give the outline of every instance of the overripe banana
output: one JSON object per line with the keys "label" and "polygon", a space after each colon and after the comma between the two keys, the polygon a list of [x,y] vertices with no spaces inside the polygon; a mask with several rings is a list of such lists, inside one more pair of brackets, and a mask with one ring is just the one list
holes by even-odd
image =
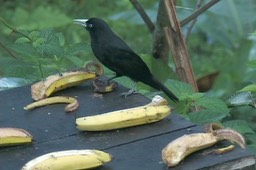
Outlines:
{"label": "overripe banana", "polygon": [[51,104],[60,103],[70,103],[65,107],[65,111],[67,112],[70,112],[75,110],[79,107],[79,103],[78,103],[77,99],[73,98],[74,97],[62,96],[54,96],[56,97],[52,97],[40,100],[32,103],[24,107],[25,110],[29,110],[34,109],[34,108],[43,106]]}
{"label": "overripe banana", "polygon": [[104,81],[106,82],[100,80],[99,77],[97,79],[96,77],[93,81],[93,86],[95,87],[94,91],[96,92],[105,93],[111,92],[116,88],[117,84],[114,82],[108,83],[108,81]]}
{"label": "overripe banana", "polygon": [[88,131],[100,131],[117,129],[121,128],[128,127],[156,122],[161,120],[167,116],[171,113],[171,108],[167,105],[167,101],[163,98],[160,96],[155,96],[152,100],[152,102],[146,105],[127,109],[120,110],[102,114],[97,115],[78,118],[76,120],[76,124],[78,129]]}
{"label": "overripe banana", "polygon": [[23,166],[21,170],[44,170],[48,169],[53,170],[62,170],[89,169],[101,166],[105,163],[110,162],[112,158],[111,155],[105,152],[98,150],[68,150],[66,151],[62,151],[49,153],[36,158],[30,161]]}
{"label": "overripe banana", "polygon": [[[236,142],[238,144],[243,148],[245,148],[245,141],[242,135],[235,131],[230,129],[219,129],[212,132],[206,133],[196,133],[182,136],[174,140],[167,145],[162,151],[162,158],[164,162],[168,167],[172,167],[177,165],[181,161],[188,155],[194,152],[211,146],[217,143],[218,141],[223,140],[228,140],[232,142]],[[225,148],[228,149],[233,149],[231,148]]]}
{"label": "overripe banana", "polygon": [[32,135],[28,132],[25,130],[17,128],[0,128],[0,147],[4,146],[8,146],[19,145],[30,143],[32,142]]}
{"label": "overripe banana", "polygon": [[[36,83],[31,86],[31,90],[32,98],[37,101],[48,97],[55,92],[70,87],[81,84],[82,83],[87,80],[92,79],[98,76],[99,75],[103,74],[103,70],[101,66],[97,64],[93,63],[89,63],[86,67],[86,69],[84,70],[67,72],[60,74],[58,74],[52,75],[46,78],[46,79]],[[90,70],[93,65],[96,69],[95,73]]]}

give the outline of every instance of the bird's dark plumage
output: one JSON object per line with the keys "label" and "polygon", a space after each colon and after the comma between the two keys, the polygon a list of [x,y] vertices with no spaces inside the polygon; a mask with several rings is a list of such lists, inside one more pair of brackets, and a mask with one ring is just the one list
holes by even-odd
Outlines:
{"label": "bird's dark plumage", "polygon": [[120,38],[113,32],[106,22],[101,19],[97,18],[92,18],[88,19],[80,19],[74,20],[74,22],[84,26],[88,31],[90,35],[91,39],[91,46],[94,54],[102,64],[108,68],[116,73],[116,77],[125,76],[130,78],[136,82],[140,81],[158,90],[162,91],[172,100],[176,102],[178,101],[178,98],[167,88],[164,85],[154,78],[149,69],[142,59]]}

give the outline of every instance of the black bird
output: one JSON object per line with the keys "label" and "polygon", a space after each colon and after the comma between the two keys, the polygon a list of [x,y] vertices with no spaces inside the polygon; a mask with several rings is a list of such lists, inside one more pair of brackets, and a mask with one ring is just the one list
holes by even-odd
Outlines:
{"label": "black bird", "polygon": [[[142,82],[156,89],[164,92],[169,98],[175,102],[180,100],[166,87],[156,79],[151,73],[149,69],[142,59],[138,55],[119,37],[113,32],[106,22],[101,19],[97,18],[91,18],[89,19],[76,19],[73,21],[77,24],[84,26],[90,35],[91,41],[91,47],[94,54],[102,64],[108,68],[116,73],[116,76],[109,80],[122,76],[126,76],[130,78],[135,82],[134,87],[138,81]],[[135,90],[132,88],[127,95],[131,94]]]}

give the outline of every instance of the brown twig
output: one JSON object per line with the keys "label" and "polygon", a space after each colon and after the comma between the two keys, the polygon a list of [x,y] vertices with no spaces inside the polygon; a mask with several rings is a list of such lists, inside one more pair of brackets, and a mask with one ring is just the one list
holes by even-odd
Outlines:
{"label": "brown twig", "polygon": [[176,13],[175,6],[172,0],[165,0],[164,3],[165,3],[166,11],[168,15],[170,26],[171,27],[165,27],[164,29],[169,46],[175,63],[180,80],[181,80],[188,83],[192,85],[192,86],[197,93],[198,89],[193,70],[190,61],[185,42],[183,38],[181,29]]}
{"label": "brown twig", "polygon": [[192,14],[186,18],[181,21],[180,20],[180,25],[181,27],[185,25],[196,18],[197,17],[208,9],[212,6],[219,2],[221,0],[212,0],[200,8]]}
{"label": "brown twig", "polygon": [[169,26],[169,21],[165,8],[164,0],[159,0],[156,23],[155,24],[155,28],[153,33],[152,52],[153,57],[158,59],[159,58],[163,60],[164,62],[168,62],[168,58],[169,48],[167,41],[165,37],[165,33],[163,32],[163,28],[167,26]]}
{"label": "brown twig", "polygon": [[1,47],[12,57],[16,59],[18,58],[12,53],[12,51],[10,51],[6,46],[5,48],[5,44],[4,46],[0,41],[0,47]]}
{"label": "brown twig", "polygon": [[8,24],[4,19],[0,17],[0,22],[1,20],[3,24],[14,32],[18,33],[27,38],[30,40],[32,39],[27,35],[13,27]]}
{"label": "brown twig", "polygon": [[[195,24],[197,20],[197,16],[190,24],[184,37],[186,43],[187,41],[189,36],[192,30],[192,29]],[[197,0],[196,7],[196,9],[199,9],[201,7],[203,0]]]}
{"label": "brown twig", "polygon": [[138,12],[143,20],[147,26],[148,30],[149,28],[150,33],[153,33],[154,29],[154,24],[149,17],[143,8],[139,3],[137,0],[130,0],[130,1]]}

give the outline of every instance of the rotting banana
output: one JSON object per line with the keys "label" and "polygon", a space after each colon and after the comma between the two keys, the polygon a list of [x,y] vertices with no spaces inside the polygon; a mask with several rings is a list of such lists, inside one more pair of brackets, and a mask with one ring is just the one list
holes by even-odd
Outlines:
{"label": "rotting banana", "polygon": [[109,154],[105,152],[98,150],[68,150],[66,151],[62,151],[49,153],[36,158],[30,161],[23,166],[21,170],[44,170],[48,169],[55,170],[62,170],[85,169],[89,169],[101,166],[105,163],[110,162],[112,158],[113,157]]}
{"label": "rotting banana", "polygon": [[162,97],[157,95],[152,100],[152,102],[146,105],[127,109],[120,110],[102,114],[97,115],[78,118],[76,119],[76,123],[77,127],[79,130],[90,131],[101,131],[118,129],[128,127],[145,124],[156,122],[161,120],[167,116],[171,113],[171,108],[167,105],[167,101],[163,98]]}
{"label": "rotting banana", "polygon": [[30,133],[23,129],[15,128],[0,128],[0,147],[5,146],[21,145],[29,143],[33,142],[32,141],[32,135]]}
{"label": "rotting banana", "polygon": [[[80,70],[62,73],[63,74],[58,74],[52,75],[46,78],[46,79],[36,83],[31,86],[31,90],[32,98],[37,101],[48,97],[55,92],[67,88],[80,84],[87,80],[92,79],[102,74],[103,74],[103,68],[98,64],[93,63],[89,63],[86,67],[86,69],[84,70]],[[93,72],[90,70],[93,65],[94,65],[96,70],[97,71]]]}
{"label": "rotting banana", "polygon": [[96,92],[105,93],[111,92],[116,88],[117,84],[114,82],[109,83],[109,84],[106,82],[102,82],[104,81],[99,80],[99,76],[97,79],[96,77],[93,81],[93,86],[95,87],[94,91]]}
{"label": "rotting banana", "polygon": [[52,97],[40,100],[32,103],[24,107],[25,110],[29,110],[34,109],[34,108],[43,106],[51,104],[60,103],[69,103],[65,108],[66,113],[67,112],[70,112],[75,110],[79,107],[79,103],[78,103],[77,99],[73,98],[74,97],[60,96],[55,96],[57,97]]}
{"label": "rotting banana", "polygon": [[238,144],[243,148],[245,148],[245,142],[243,136],[237,132],[233,130],[229,129],[219,129],[210,133],[196,133],[182,136],[174,140],[167,145],[162,151],[162,158],[164,162],[168,167],[172,167],[178,165],[180,161],[181,161],[188,155],[196,151],[212,146],[218,142],[219,141],[224,140],[228,140],[232,142],[236,142]]}

